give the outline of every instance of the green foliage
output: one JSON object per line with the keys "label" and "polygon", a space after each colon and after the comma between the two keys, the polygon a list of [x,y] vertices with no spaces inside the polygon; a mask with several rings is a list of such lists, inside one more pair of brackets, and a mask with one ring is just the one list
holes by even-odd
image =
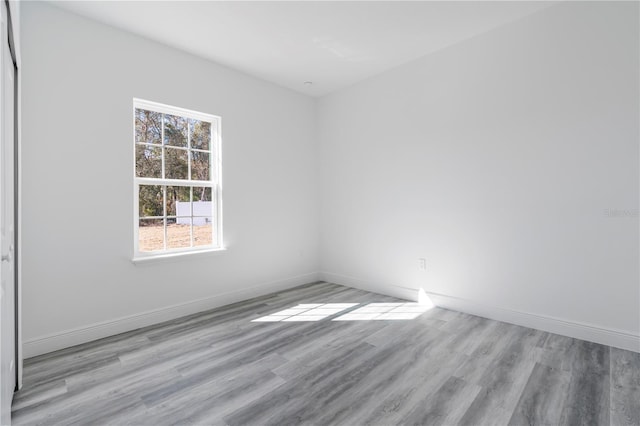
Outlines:
{"label": "green foliage", "polygon": [[156,185],[140,185],[139,194],[139,213],[140,217],[157,216],[163,216],[163,209],[162,205],[163,201],[163,187]]}
{"label": "green foliage", "polygon": [[188,120],[186,118],[165,114],[164,115],[164,144],[167,145],[181,147],[187,147]]}
{"label": "green foliage", "polygon": [[[209,152],[211,145],[211,123],[140,109],[135,109],[136,172],[136,176],[150,178],[163,178],[162,167],[164,153],[164,177],[170,179],[207,181],[211,178],[210,169],[211,156]],[[164,216],[164,203],[166,203],[167,216],[176,215],[176,202],[189,202],[191,198],[191,186],[183,186],[140,185],[139,196],[139,217]],[[193,187],[193,201],[212,201],[211,187]],[[191,176],[189,176],[189,161],[191,161]],[[191,150],[188,149],[190,139]]]}
{"label": "green foliage", "polygon": [[203,180],[205,181],[210,179],[209,173],[210,169],[210,154],[208,153],[197,151],[191,151],[191,178],[194,180]]}
{"label": "green foliage", "polygon": [[165,178],[174,179],[181,179],[188,180],[188,151],[184,150],[167,147],[164,149],[165,153]]}
{"label": "green foliage", "polygon": [[193,190],[193,200],[194,202],[199,201],[211,201],[212,199],[211,187],[194,187]]}
{"label": "green foliage", "polygon": [[190,187],[176,186],[167,186],[167,215],[171,216],[175,216],[177,214],[176,203],[179,202],[190,202]]}
{"label": "green foliage", "polygon": [[136,176],[143,177],[162,178],[162,164],[161,149],[163,148],[146,145],[136,145]]}
{"label": "green foliage", "polygon": [[210,150],[211,127],[211,123],[191,119],[190,122],[190,128],[192,132],[191,139],[191,147],[197,149],[206,150]]}
{"label": "green foliage", "polygon": [[161,144],[162,126],[162,114],[160,113],[140,109],[136,109],[135,114],[136,142],[141,143]]}

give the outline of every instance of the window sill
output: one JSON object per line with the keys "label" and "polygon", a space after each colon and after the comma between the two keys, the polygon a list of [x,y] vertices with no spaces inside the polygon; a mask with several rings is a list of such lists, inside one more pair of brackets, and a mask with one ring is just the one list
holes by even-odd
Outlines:
{"label": "window sill", "polygon": [[169,253],[138,257],[134,257],[131,261],[136,265],[145,265],[149,264],[171,262],[213,256],[225,253],[227,249],[223,247],[223,248],[208,249],[195,251],[173,253]]}

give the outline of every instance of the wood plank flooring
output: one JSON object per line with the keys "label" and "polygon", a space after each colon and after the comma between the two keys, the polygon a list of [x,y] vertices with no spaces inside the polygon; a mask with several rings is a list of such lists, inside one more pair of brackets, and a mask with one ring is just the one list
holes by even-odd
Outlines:
{"label": "wood plank flooring", "polygon": [[[371,303],[394,303],[397,299],[326,283],[315,283],[25,360],[23,389],[14,396],[13,424],[71,425],[76,424],[186,425],[195,424],[231,425],[504,425],[640,425],[640,354],[433,307],[415,319],[389,320],[331,321],[338,316]],[[251,322],[256,319],[302,303],[354,303],[358,305],[319,321]]]}

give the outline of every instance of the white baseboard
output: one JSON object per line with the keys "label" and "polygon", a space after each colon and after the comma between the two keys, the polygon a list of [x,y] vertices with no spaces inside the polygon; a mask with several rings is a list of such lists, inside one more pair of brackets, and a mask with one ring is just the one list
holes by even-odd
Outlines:
{"label": "white baseboard", "polygon": [[[43,354],[143,327],[267,294],[320,280],[413,301],[418,301],[419,289],[379,283],[334,273],[324,272],[315,272],[257,285],[239,290],[115,319],[30,339],[23,341],[23,355],[27,358]],[[523,312],[492,306],[461,298],[429,292],[428,296],[436,306],[513,324],[607,345],[640,353],[640,335],[622,330],[616,330],[583,323]]]}
{"label": "white baseboard", "polygon": [[412,301],[418,301],[418,290],[414,288],[410,288],[397,285],[383,284],[339,274],[327,272],[321,272],[320,275],[321,279],[328,282],[371,292],[377,293]]}
{"label": "white baseboard", "polygon": [[607,328],[575,321],[517,311],[488,305],[465,299],[441,294],[426,292],[434,305],[447,309],[453,310],[526,327],[597,343],[632,351],[640,353],[640,335],[626,331]]}
{"label": "white baseboard", "polygon": [[[442,308],[458,311],[499,321],[602,344],[636,352],[640,352],[640,335],[628,331],[612,329],[589,324],[552,317],[523,312],[492,306],[466,299],[430,292],[425,292],[435,305]],[[419,290],[395,285],[387,285],[379,283],[371,283],[365,280],[327,272],[323,272],[319,275],[326,281],[338,284],[410,300],[417,301]]]}
{"label": "white baseboard", "polygon": [[236,291],[219,294],[209,297],[114,319],[26,340],[23,343],[23,353],[25,358],[36,356],[83,343],[129,331],[203,311],[264,295],[320,280],[320,273],[315,272],[275,281],[259,284]]}

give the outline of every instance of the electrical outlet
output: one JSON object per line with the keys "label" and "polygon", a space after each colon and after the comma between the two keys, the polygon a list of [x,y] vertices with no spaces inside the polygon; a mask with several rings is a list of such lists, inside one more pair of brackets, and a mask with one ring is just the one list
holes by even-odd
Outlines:
{"label": "electrical outlet", "polygon": [[419,258],[418,261],[418,265],[420,270],[426,270],[426,259],[424,258]]}

